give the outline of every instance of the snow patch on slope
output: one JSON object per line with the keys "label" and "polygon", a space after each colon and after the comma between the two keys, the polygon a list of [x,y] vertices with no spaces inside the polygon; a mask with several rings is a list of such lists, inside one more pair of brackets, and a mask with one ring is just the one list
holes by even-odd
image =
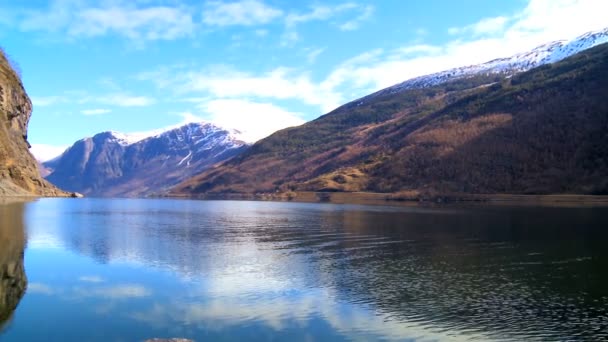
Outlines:
{"label": "snow patch on slope", "polygon": [[384,89],[358,100],[358,104],[362,104],[366,100],[382,95],[397,93],[404,90],[411,89],[431,87],[449,81],[470,77],[481,74],[503,74],[508,76],[534,68],[545,64],[557,62],[575,54],[600,44],[608,42],[608,27],[602,30],[587,33],[569,41],[565,40],[556,41],[541,45],[530,51],[520,53],[510,57],[496,59],[482,64],[466,66],[452,69],[424,76],[416,77],[390,87]]}

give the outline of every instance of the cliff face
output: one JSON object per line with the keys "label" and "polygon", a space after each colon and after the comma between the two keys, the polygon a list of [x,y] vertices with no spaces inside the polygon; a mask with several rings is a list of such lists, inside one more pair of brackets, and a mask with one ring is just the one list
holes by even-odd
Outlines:
{"label": "cliff face", "polygon": [[32,104],[24,88],[18,75],[12,67],[4,53],[0,49],[0,196],[17,196],[30,195],[53,196],[66,196],[66,193],[58,189],[43,179],[40,175],[36,161],[29,151],[29,144],[27,140],[27,128],[32,111]]}
{"label": "cliff face", "polygon": [[26,290],[27,280],[24,268],[24,250],[26,241],[24,230],[23,217],[24,203],[4,203],[0,199],[0,247],[0,288],[0,332],[6,322],[10,320],[12,314]]}

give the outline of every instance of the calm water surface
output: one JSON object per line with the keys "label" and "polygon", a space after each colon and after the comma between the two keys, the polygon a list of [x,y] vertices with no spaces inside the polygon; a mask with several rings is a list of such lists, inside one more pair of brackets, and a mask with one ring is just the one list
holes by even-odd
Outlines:
{"label": "calm water surface", "polygon": [[608,340],[608,208],[525,208],[481,207],[399,208],[346,205],[225,201],[63,199],[44,199],[28,203],[0,203],[0,341],[141,341],[156,337],[182,337],[202,341],[241,340],[419,340]]}

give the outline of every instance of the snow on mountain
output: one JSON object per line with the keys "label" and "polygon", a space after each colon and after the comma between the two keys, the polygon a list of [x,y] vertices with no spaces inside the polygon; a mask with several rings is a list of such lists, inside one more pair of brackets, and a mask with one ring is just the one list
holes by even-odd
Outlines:
{"label": "snow on mountain", "polygon": [[177,127],[173,127],[166,129],[159,129],[145,132],[125,133],[114,131],[101,132],[96,135],[109,135],[108,140],[119,144],[123,146],[129,146],[147,139],[154,138],[160,138],[175,139],[177,144],[182,142],[199,144],[203,141],[214,146],[220,145],[236,147],[242,146],[243,142],[240,138],[240,132],[236,130],[226,129],[211,123],[205,122],[199,122],[197,123],[190,123]]}
{"label": "snow on mountain", "polygon": [[209,150],[221,146],[225,148],[235,148],[243,146],[245,143],[238,138],[238,131],[230,130],[225,129],[210,123],[191,123],[174,129],[169,130],[149,138],[159,138],[169,140],[169,144],[180,145],[187,145],[191,146],[197,150]]}
{"label": "snow on mountain", "polygon": [[160,192],[218,163],[238,154],[249,145],[238,138],[239,132],[225,129],[210,123],[192,123],[162,131],[133,134],[128,134],[112,131],[98,133],[92,137],[79,140],[59,157],[42,165],[53,171],[46,178],[63,188],[94,196],[143,196]]}
{"label": "snow on mountain", "polygon": [[121,145],[126,146],[130,145],[139,141],[143,140],[145,137],[141,137],[137,135],[131,134],[127,134],[120,132],[114,131],[110,131],[106,133],[108,133],[114,138],[113,140]]}
{"label": "snow on mountain", "polygon": [[561,60],[582,51],[600,44],[608,42],[608,27],[605,29],[584,34],[570,41],[563,40],[551,42],[537,47],[530,51],[517,54],[510,57],[496,59],[482,64],[460,67],[410,79],[379,91],[366,97],[358,101],[372,98],[380,95],[396,93],[406,89],[423,88],[440,84],[449,81],[473,76],[481,74],[499,74],[512,75],[516,73],[526,71],[544,64],[553,63]]}

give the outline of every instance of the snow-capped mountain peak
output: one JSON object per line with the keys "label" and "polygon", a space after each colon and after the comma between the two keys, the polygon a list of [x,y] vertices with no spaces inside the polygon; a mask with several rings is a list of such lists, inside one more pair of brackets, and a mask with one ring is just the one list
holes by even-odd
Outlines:
{"label": "snow-capped mountain peak", "polygon": [[115,131],[108,131],[97,134],[109,136],[109,140],[113,141],[123,146],[128,146],[150,138],[169,137],[171,136],[181,141],[188,139],[192,140],[194,136],[202,136],[221,135],[227,140],[233,141],[235,146],[240,146],[244,144],[240,137],[241,133],[236,130],[224,128],[212,123],[203,121],[184,124],[179,126],[174,126],[167,128],[142,132],[126,133]]}
{"label": "snow-capped mountain peak", "polygon": [[470,77],[480,74],[499,74],[512,75],[516,73],[526,71],[539,66],[549,63],[554,63],[580,52],[600,44],[608,42],[608,27],[601,30],[586,33],[572,40],[560,40],[547,43],[539,46],[529,51],[516,54],[510,57],[495,59],[485,63],[477,65],[464,66],[410,79],[379,91],[362,99],[360,101],[382,95],[396,93],[406,89],[423,88],[440,84],[448,81]]}
{"label": "snow-capped mountain peak", "polygon": [[239,137],[239,132],[235,130],[226,129],[209,122],[200,122],[196,123],[191,123],[169,130],[154,136],[154,138],[161,138],[166,139],[175,144],[182,144],[185,142],[200,149],[210,149],[220,145],[229,148],[235,148],[243,146],[244,142]]}
{"label": "snow-capped mountain peak", "polygon": [[147,136],[135,133],[136,134],[130,134],[114,131],[110,131],[108,132],[113,138],[114,136],[115,141],[124,146],[127,146],[133,144],[142,140],[146,138]]}
{"label": "snow-capped mountain peak", "polygon": [[238,132],[229,130],[207,122],[198,122],[163,130],[143,133],[129,134],[113,131],[101,132],[90,138],[81,139],[75,143],[56,159],[43,165],[54,171],[46,177],[63,188],[89,195],[104,196],[136,196],[159,192],[239,153],[249,145],[237,138]]}

